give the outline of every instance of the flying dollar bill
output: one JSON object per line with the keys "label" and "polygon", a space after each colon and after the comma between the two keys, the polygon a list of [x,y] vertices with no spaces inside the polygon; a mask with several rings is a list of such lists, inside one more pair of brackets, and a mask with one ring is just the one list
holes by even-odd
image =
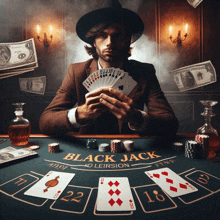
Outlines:
{"label": "flying dollar bill", "polygon": [[46,76],[40,76],[42,77],[37,77],[23,78],[19,78],[19,80],[20,90],[26,92],[38,94],[44,95],[46,86]]}
{"label": "flying dollar bill", "polygon": [[32,37],[31,39],[24,41],[20,42],[6,43],[0,43],[0,71],[17,68],[25,67],[30,68],[30,67],[34,68],[36,67],[38,62],[37,60],[37,56],[35,47],[34,40]]}
{"label": "flying dollar bill", "polygon": [[195,8],[204,0],[187,0],[189,4]]}
{"label": "flying dollar bill", "polygon": [[212,61],[206,61],[204,62],[184,67],[174,70],[170,72],[174,79],[180,91],[184,91],[191,90],[196,88],[205,86],[212,83],[216,82],[217,80],[216,72],[214,67],[211,62]]}

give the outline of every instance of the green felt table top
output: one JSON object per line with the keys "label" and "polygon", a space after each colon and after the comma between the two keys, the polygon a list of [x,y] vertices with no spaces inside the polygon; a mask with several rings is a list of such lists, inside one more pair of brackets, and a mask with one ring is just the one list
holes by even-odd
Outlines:
{"label": "green felt table top", "polygon": [[[38,145],[41,147],[35,151],[39,154],[33,157],[22,159],[4,164],[0,168],[0,197],[1,219],[53,219],[66,218],[89,219],[163,219],[176,219],[185,219],[190,217],[205,217],[205,219],[209,219],[220,216],[218,208],[219,204],[220,178],[220,163],[214,163],[206,159],[190,159],[186,158],[183,151],[174,151],[172,148],[172,142],[177,141],[184,143],[187,139],[192,141],[193,137],[180,137],[174,140],[161,138],[131,138],[134,142],[135,148],[135,152],[127,152],[123,151],[119,153],[105,152],[100,152],[96,149],[88,149],[86,144],[89,138],[79,138],[71,137],[67,138],[41,137],[31,137],[29,140],[29,145]],[[128,177],[137,210],[130,212],[117,212],[109,213],[96,211],[95,207],[98,188],[98,182],[100,177]],[[56,171],[76,174],[58,200],[54,204],[54,201],[50,200],[32,198],[24,196],[24,192],[49,171]],[[198,193],[194,193],[185,197],[170,198],[143,172],[166,167],[169,168],[198,188]],[[60,149],[60,153],[48,153],[48,144],[51,143],[59,143]],[[23,148],[10,145],[10,140],[6,137],[1,137],[7,140],[0,144],[0,150],[6,147],[11,146],[18,149]],[[97,138],[97,144],[104,143],[110,143],[111,138]],[[122,138],[118,137],[122,141],[128,139],[128,137]]]}

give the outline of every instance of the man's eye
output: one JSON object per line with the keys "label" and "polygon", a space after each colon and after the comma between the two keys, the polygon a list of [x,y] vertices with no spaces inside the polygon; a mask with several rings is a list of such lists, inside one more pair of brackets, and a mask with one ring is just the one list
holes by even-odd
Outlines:
{"label": "man's eye", "polygon": [[97,38],[106,38],[106,34],[104,33],[99,33],[97,36]]}
{"label": "man's eye", "polygon": [[126,36],[122,33],[118,33],[115,37],[118,39],[124,39],[125,37]]}

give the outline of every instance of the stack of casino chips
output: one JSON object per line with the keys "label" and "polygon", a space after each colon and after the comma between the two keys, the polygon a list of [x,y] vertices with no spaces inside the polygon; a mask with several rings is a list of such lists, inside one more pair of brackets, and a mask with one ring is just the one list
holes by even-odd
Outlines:
{"label": "stack of casino chips", "polygon": [[102,152],[106,152],[110,151],[110,145],[107,143],[101,143],[99,146],[99,151]]}
{"label": "stack of casino chips", "polygon": [[111,140],[111,152],[116,153],[117,153],[121,152],[121,140]]}
{"label": "stack of casino chips", "polygon": [[200,158],[201,156],[201,146],[198,142],[190,140],[188,140],[187,142],[186,140],[185,147],[185,156],[188,158]]}
{"label": "stack of casino chips", "polygon": [[202,146],[201,155],[202,158],[208,158],[209,150],[209,136],[207,135],[198,134],[195,136],[195,140]]}
{"label": "stack of casino chips", "polygon": [[49,144],[48,145],[48,152],[53,153],[58,153],[60,150],[59,143],[51,143]]}
{"label": "stack of casino chips", "polygon": [[134,141],[130,140],[125,140],[121,143],[123,143],[124,150],[128,152],[133,152],[134,150]]}
{"label": "stack of casino chips", "polygon": [[87,142],[87,148],[92,149],[97,149],[97,140],[92,138],[93,139],[88,139]]}

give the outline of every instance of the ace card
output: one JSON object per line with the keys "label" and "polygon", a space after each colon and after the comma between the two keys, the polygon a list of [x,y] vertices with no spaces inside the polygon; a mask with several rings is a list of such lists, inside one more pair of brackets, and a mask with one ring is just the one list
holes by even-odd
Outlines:
{"label": "ace card", "polygon": [[34,185],[25,192],[24,195],[33,196],[37,197],[50,199],[55,200],[61,195],[63,191],[75,175],[74,173],[69,173],[53,171],[50,171],[40,180]]}
{"label": "ace card", "polygon": [[136,210],[136,208],[132,194],[128,179],[127,177],[100,177],[99,179],[99,183],[97,201],[97,211],[125,211]]}
{"label": "ace card", "polygon": [[112,87],[117,90],[121,92],[125,95],[128,96],[133,89],[137,84],[138,83],[134,80],[133,79],[126,71],[125,74],[116,81]]}
{"label": "ace card", "polygon": [[150,178],[170,196],[173,197],[175,197],[191,193],[198,191],[198,189],[193,186],[188,182],[182,178],[170,169],[168,168],[160,168],[162,169],[158,169],[150,171],[146,171],[145,174]]}

